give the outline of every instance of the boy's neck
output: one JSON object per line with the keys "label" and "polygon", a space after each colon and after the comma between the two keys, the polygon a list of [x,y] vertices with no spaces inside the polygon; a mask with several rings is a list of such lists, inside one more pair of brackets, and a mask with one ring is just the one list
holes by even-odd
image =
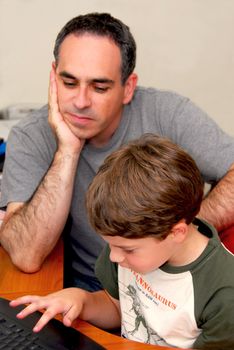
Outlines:
{"label": "boy's neck", "polygon": [[188,227],[188,231],[186,237],[182,243],[180,244],[176,253],[175,256],[170,259],[169,264],[173,266],[184,266],[189,264],[195,261],[202,253],[205,249],[210,239],[198,231],[196,227],[192,224],[191,223]]}

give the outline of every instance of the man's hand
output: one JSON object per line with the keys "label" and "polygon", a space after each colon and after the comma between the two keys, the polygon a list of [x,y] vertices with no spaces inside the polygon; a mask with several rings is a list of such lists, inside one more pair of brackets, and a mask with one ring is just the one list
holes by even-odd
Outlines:
{"label": "man's hand", "polygon": [[52,68],[50,73],[49,96],[48,100],[49,104],[49,113],[48,120],[51,127],[54,132],[57,139],[58,144],[58,148],[62,150],[62,151],[67,149],[70,153],[71,151],[76,152],[80,152],[86,140],[81,140],[73,134],[60,112],[58,103],[57,92],[56,77],[55,68]]}
{"label": "man's hand", "polygon": [[0,211],[0,228],[2,223],[2,222],[5,216],[5,211],[1,210]]}
{"label": "man's hand", "polygon": [[10,302],[10,305],[13,307],[24,304],[29,304],[21,312],[17,314],[17,318],[22,319],[29,315],[38,310],[45,310],[41,317],[33,329],[34,332],[39,332],[52,318],[58,314],[63,314],[63,322],[65,326],[71,326],[72,322],[77,318],[82,310],[84,302],[87,292],[81,289],[75,288],[67,288],[55,293],[53,293],[43,297],[39,296],[24,296]]}

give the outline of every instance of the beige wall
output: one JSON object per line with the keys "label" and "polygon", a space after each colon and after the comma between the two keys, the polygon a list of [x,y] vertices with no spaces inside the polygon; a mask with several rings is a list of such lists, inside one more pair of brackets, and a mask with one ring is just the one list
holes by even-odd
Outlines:
{"label": "beige wall", "polygon": [[210,114],[223,129],[234,135],[234,0],[62,0],[0,0],[0,109],[16,103],[45,103],[47,98],[47,86],[48,74],[52,58],[52,50],[55,37],[60,28],[71,18],[79,14],[94,11],[106,11],[121,19],[130,26],[138,45],[138,57],[136,70],[140,78],[140,84],[173,90],[177,91],[190,98]]}

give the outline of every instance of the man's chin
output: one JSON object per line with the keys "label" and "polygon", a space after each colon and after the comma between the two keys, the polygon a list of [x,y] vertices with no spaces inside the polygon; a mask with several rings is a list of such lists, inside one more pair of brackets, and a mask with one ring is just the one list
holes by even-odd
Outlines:
{"label": "man's chin", "polygon": [[79,126],[75,126],[70,123],[66,121],[67,124],[72,133],[78,138],[81,139],[87,139],[87,140],[91,138],[92,138],[92,134],[83,128]]}

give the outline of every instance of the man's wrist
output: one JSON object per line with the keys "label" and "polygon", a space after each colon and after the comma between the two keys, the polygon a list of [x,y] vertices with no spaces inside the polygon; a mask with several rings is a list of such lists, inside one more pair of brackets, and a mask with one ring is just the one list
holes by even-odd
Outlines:
{"label": "man's wrist", "polygon": [[61,158],[78,158],[81,152],[82,151],[78,148],[64,147],[58,147],[57,151],[56,152],[57,156]]}

